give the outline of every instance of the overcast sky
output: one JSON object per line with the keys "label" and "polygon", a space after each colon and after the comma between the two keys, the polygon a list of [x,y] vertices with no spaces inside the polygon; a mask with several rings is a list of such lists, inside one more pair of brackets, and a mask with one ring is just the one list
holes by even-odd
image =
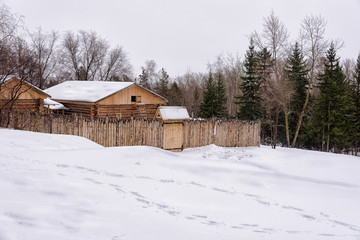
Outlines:
{"label": "overcast sky", "polygon": [[248,36],[253,30],[261,31],[264,17],[268,16],[272,9],[288,29],[292,39],[296,39],[299,31],[301,20],[307,15],[322,15],[327,21],[327,38],[340,38],[344,40],[346,45],[339,53],[342,58],[351,58],[356,59],[360,51],[360,0],[249,0],[245,1],[239,0],[94,0],[0,0],[10,8],[12,12],[24,16],[26,26],[32,30],[40,26],[46,31],[54,30],[62,32],[69,30],[93,30],[109,41],[112,46],[121,45],[127,53],[137,75],[140,71],[140,67],[144,65],[145,60],[155,59],[159,69],[163,66],[172,77],[184,74],[187,70],[204,73],[207,69],[207,64],[214,61],[216,56],[222,53],[239,54],[243,55],[248,47]]}

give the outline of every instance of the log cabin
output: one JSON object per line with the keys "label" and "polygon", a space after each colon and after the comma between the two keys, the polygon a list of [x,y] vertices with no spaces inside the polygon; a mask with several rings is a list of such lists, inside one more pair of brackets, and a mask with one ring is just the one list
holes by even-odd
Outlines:
{"label": "log cabin", "polygon": [[127,119],[132,117],[139,118],[154,119],[158,107],[165,104],[168,101],[163,97],[145,88],[140,86],[133,82],[112,82],[90,81],[67,81],[45,90],[46,93],[52,96],[52,99],[64,105],[67,109],[65,111],[65,115],[76,115],[91,119],[95,118],[106,119]]}
{"label": "log cabin", "polygon": [[14,76],[10,76],[3,80],[5,81],[0,82],[0,109],[9,109],[22,112],[26,111],[37,112],[44,112],[44,100],[50,97],[50,95],[33,85],[29,83]]}

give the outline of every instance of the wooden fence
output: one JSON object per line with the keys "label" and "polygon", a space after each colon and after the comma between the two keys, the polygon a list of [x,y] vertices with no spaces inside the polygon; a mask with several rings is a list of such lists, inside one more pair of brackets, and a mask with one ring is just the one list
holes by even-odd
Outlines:
{"label": "wooden fence", "polygon": [[[46,133],[76,135],[84,137],[106,147],[121,146],[132,146],[141,145],[152,146],[162,148],[164,132],[163,122],[158,120],[132,119],[103,120],[99,119],[90,120],[80,117],[70,117],[59,115],[39,115],[35,113],[25,112],[27,113],[12,113],[8,116],[7,114],[0,114],[0,127],[5,127],[23,130]],[[203,146],[211,144],[228,147],[251,146],[260,146],[260,122],[249,122],[233,120],[227,121],[211,119],[212,120],[194,120],[184,121],[182,138],[183,148],[190,148]]]}

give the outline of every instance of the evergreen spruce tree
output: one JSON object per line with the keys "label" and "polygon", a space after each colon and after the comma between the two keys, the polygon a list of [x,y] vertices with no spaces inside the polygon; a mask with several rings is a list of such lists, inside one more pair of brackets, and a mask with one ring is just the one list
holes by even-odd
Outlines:
{"label": "evergreen spruce tree", "polygon": [[168,88],[169,82],[169,76],[165,70],[166,69],[162,68],[161,71],[159,79],[160,80],[156,83],[155,90],[158,94],[166,98],[168,98],[169,94],[169,86]]}
{"label": "evergreen spruce tree", "polygon": [[219,118],[225,118],[228,116],[227,112],[227,108],[226,104],[227,102],[227,98],[225,86],[223,82],[223,75],[221,71],[219,71],[216,75],[217,80],[216,83],[216,112],[215,116]]}
{"label": "evergreen spruce tree", "polygon": [[146,69],[142,67],[142,72],[139,76],[140,80],[139,81],[139,85],[148,89],[152,89],[151,88],[149,81],[149,75],[146,70]]}
{"label": "evergreen spruce tree", "polygon": [[339,58],[336,57],[336,52],[333,42],[327,52],[326,58],[327,57],[324,68],[324,72],[319,76],[320,86],[319,85],[320,91],[315,108],[312,121],[312,125],[315,135],[320,137],[319,141],[321,142],[321,149],[324,151],[328,151],[333,148],[338,151],[350,145],[351,145],[351,133],[350,129],[351,124],[350,119],[353,112],[353,106],[350,100],[350,92],[349,85],[343,72],[339,64]]}
{"label": "evergreen spruce tree", "polygon": [[269,77],[271,72],[271,68],[272,64],[271,55],[270,51],[266,48],[263,48],[262,50],[257,53],[258,59],[258,74],[260,78],[260,85],[264,85],[264,83]]}
{"label": "evergreen spruce tree", "polygon": [[183,98],[182,93],[176,82],[173,82],[171,85],[169,92],[168,100],[169,102],[167,103],[171,106],[181,106],[183,103]]}
{"label": "evergreen spruce tree", "polygon": [[191,107],[191,113],[192,117],[198,117],[199,111],[199,105],[200,97],[199,90],[197,85],[195,85],[194,92],[193,101]]}
{"label": "evergreen spruce tree", "polygon": [[236,97],[237,100],[236,103],[239,104],[239,110],[237,113],[237,118],[245,120],[255,120],[260,118],[261,114],[261,110],[259,93],[260,83],[260,77],[257,72],[258,68],[258,59],[256,55],[252,41],[251,40],[249,48],[246,53],[246,58],[244,64],[245,70],[244,68],[245,76],[241,77],[243,81],[240,85],[241,95]]}
{"label": "evergreen spruce tree", "polygon": [[354,106],[354,123],[355,139],[354,143],[356,151],[355,151],[357,154],[360,143],[360,54],[357,59],[357,62],[355,70],[353,89],[353,93],[352,97]]}
{"label": "evergreen spruce tree", "polygon": [[207,118],[216,117],[217,115],[217,108],[218,110],[217,103],[217,94],[216,85],[214,81],[212,72],[210,71],[207,83],[206,84],[206,89],[204,90],[202,103],[201,101],[200,106],[199,116],[202,118]]}
{"label": "evergreen spruce tree", "polygon": [[263,143],[267,143],[267,139],[273,139],[273,133],[274,111],[275,113],[274,107],[265,100],[264,101],[264,97],[267,93],[269,86],[269,82],[272,70],[272,65],[271,52],[266,48],[264,48],[257,53],[259,63],[257,69],[259,77],[260,85],[259,93],[261,106],[261,113],[260,117],[261,121],[261,139]]}
{"label": "evergreen spruce tree", "polygon": [[299,47],[298,43],[295,43],[295,45],[285,67],[286,76],[294,88],[295,92],[293,98],[291,102],[291,113],[289,117],[289,128],[290,136],[294,135],[296,131],[297,125],[307,97],[307,82],[308,84],[307,75],[308,71],[306,67],[306,63]]}

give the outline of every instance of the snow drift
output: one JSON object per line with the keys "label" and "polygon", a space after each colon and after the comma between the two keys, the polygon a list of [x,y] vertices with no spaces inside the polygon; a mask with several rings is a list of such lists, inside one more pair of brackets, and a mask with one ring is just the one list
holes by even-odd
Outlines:
{"label": "snow drift", "polygon": [[236,148],[222,148],[213,145],[201,148],[185,150],[181,153],[173,153],[150,147],[127,147],[105,148],[81,137],[37,133],[0,129],[0,240],[11,240],[105,239],[114,240],[127,239],[131,240],[150,239],[158,240],[179,239],[217,239],[360,239],[360,159],[356,157],[284,148],[274,150],[266,147]]}

